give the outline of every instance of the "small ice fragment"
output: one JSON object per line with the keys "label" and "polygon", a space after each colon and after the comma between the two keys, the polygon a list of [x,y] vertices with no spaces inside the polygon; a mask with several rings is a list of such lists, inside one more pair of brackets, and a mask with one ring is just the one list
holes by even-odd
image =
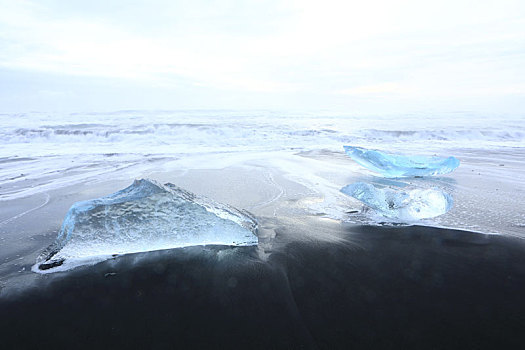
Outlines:
{"label": "small ice fragment", "polygon": [[376,211],[386,217],[404,221],[412,221],[421,219],[432,218],[444,214],[449,211],[453,204],[451,196],[444,192],[436,189],[428,189],[396,190],[388,188],[379,188],[371,184],[359,182],[348,185],[341,189],[341,192],[357,199]]}
{"label": "small ice fragment", "polygon": [[56,240],[40,257],[32,271],[43,273],[67,270],[79,265],[92,264],[108,259],[116,255],[165,249],[188,246],[213,244],[220,245],[243,246],[257,245],[258,239],[256,235],[257,223],[253,217],[232,207],[193,194],[171,184],[162,185],[151,180],[135,180],[131,186],[105,197],[76,203],[68,211]]}
{"label": "small ice fragment", "polygon": [[456,169],[459,165],[459,160],[452,156],[447,158],[432,156],[409,156],[389,154],[376,150],[372,150],[359,147],[348,146],[344,146],[346,154],[352,158],[356,162],[372,171],[379,173],[384,176],[392,178],[396,177],[425,176],[437,175],[449,173]]}

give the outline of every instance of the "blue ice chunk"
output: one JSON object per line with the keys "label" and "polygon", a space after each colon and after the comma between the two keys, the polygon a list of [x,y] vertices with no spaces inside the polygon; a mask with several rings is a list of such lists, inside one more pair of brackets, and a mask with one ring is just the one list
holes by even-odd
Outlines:
{"label": "blue ice chunk", "polygon": [[388,187],[382,188],[366,183],[358,182],[341,188],[341,192],[355,198],[382,215],[386,217],[408,222],[421,219],[432,218],[444,214],[450,210],[453,204],[453,200],[451,196],[445,192],[437,189],[400,189],[396,190]]}
{"label": "blue ice chunk", "polygon": [[409,156],[389,154],[380,151],[351,146],[344,146],[345,153],[358,163],[372,171],[379,173],[385,177],[393,178],[397,177],[426,176],[446,174],[451,172],[457,168],[460,163],[458,159],[452,156],[447,158],[434,156]]}
{"label": "blue ice chunk", "polygon": [[198,245],[217,245],[246,246],[258,244],[256,220],[248,213],[191,193],[171,184],[162,185],[151,180],[135,180],[131,186],[105,197],[76,203],[68,211],[56,240],[40,257],[32,271],[44,273],[70,269],[78,265],[93,264],[116,255]]}

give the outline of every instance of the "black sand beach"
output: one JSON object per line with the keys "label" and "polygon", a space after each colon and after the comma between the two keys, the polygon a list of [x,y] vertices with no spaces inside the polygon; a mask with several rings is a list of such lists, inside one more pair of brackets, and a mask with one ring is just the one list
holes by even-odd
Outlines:
{"label": "black sand beach", "polygon": [[[324,201],[351,218],[362,207],[333,201],[329,191],[322,192],[286,177],[275,168],[254,164],[249,166],[179,172],[151,171],[145,175],[163,182],[172,182],[198,194],[251,211],[259,222],[259,246],[234,248],[222,246],[192,247],[125,255],[94,265],[46,275],[36,274],[30,270],[37,257],[55,238],[65,213],[74,202],[106,195],[129,185],[130,180],[115,176],[111,181],[86,182],[0,203],[2,243],[0,273],[0,328],[2,349],[56,348],[147,348],[162,349],[217,348],[291,349],[299,348],[340,349],[442,349],[519,348],[525,340],[525,242],[521,238],[423,226],[372,226],[351,224],[325,217],[322,210],[311,212],[311,206]],[[463,183],[477,184],[466,164],[465,171],[456,173],[450,186],[459,186]],[[352,175],[329,173],[323,175],[341,183],[352,183]]]}
{"label": "black sand beach", "polygon": [[525,340],[525,303],[522,298],[525,287],[525,244],[521,239],[426,227],[370,227],[333,224],[314,218],[305,218],[305,224],[312,230],[340,230],[338,242],[294,239],[303,235],[290,227],[277,229],[269,251],[261,252],[261,248],[194,247],[128,255],[92,266],[45,276],[22,292],[4,295],[0,302],[0,325],[3,348],[150,348],[154,349],[213,348],[236,348],[245,347],[261,349],[310,348],[333,349],[441,349],[520,348]]}

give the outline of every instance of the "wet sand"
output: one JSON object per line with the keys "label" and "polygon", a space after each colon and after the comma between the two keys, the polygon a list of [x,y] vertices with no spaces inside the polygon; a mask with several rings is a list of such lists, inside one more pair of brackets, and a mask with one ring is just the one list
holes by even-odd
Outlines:
{"label": "wet sand", "polygon": [[93,266],[47,276],[20,293],[4,295],[0,302],[2,342],[10,348],[122,347],[163,348],[305,348],[410,349],[433,348],[516,348],[525,341],[525,303],[522,296],[525,285],[525,244],[519,239],[416,226],[392,228],[339,225],[308,217],[307,223],[312,229],[337,232],[338,242],[292,239],[302,234],[292,228],[278,229],[271,250],[261,256],[260,248],[194,247],[128,255]]}
{"label": "wet sand", "polygon": [[[259,221],[259,246],[235,248],[217,246],[195,247],[126,255],[95,265],[43,276],[29,271],[39,253],[53,242],[67,209],[76,201],[99,197],[128,186],[133,179],[117,178],[82,183],[15,200],[0,202],[0,244],[0,326],[2,342],[9,348],[53,347],[58,348],[128,347],[155,348],[229,348],[246,347],[260,349],[318,348],[397,349],[444,348],[516,348],[525,341],[525,303],[522,296],[525,289],[525,241],[517,238],[419,226],[383,227],[345,224],[325,217],[324,212],[312,210],[312,204],[329,199],[318,189],[296,181],[276,169],[259,164],[218,169],[196,169],[182,172],[150,171],[142,175],[164,182],[172,182],[189,190],[252,212]],[[318,177],[320,188],[336,191],[339,183],[351,183],[353,175],[334,175],[328,171]],[[351,201],[342,203],[334,200],[332,208],[349,211],[361,208]],[[468,176],[459,174],[451,184],[464,183]],[[340,158],[341,168],[347,165],[347,158]],[[322,154],[313,160],[322,164]],[[322,182],[323,176],[336,186]]]}

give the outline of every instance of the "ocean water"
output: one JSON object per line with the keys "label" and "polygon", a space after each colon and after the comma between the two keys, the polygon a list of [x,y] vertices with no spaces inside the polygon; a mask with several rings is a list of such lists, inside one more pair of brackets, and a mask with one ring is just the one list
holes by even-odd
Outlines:
{"label": "ocean water", "polygon": [[[479,115],[463,112],[440,114],[421,114],[377,116],[289,113],[262,111],[245,112],[218,110],[192,111],[138,111],[131,110],[108,113],[76,113],[70,114],[48,113],[0,114],[0,203],[41,195],[33,206],[46,205],[46,192],[83,182],[97,183],[111,179],[126,181],[148,176],[159,171],[181,173],[194,169],[220,169],[233,166],[273,168],[283,172],[288,178],[305,186],[314,193],[315,200],[305,201],[305,210],[314,215],[352,223],[389,224],[368,211],[359,202],[340,193],[339,188],[356,181],[401,187],[407,185],[424,188],[438,188],[450,194],[455,201],[451,212],[430,221],[422,221],[424,225],[472,230],[476,232],[525,236],[525,117],[520,115]],[[447,156],[456,156],[462,164],[455,172],[439,177],[396,180],[390,183],[356,164],[344,154],[343,144],[377,149],[393,153]],[[11,213],[0,218],[0,226],[5,226],[25,213]]]}

